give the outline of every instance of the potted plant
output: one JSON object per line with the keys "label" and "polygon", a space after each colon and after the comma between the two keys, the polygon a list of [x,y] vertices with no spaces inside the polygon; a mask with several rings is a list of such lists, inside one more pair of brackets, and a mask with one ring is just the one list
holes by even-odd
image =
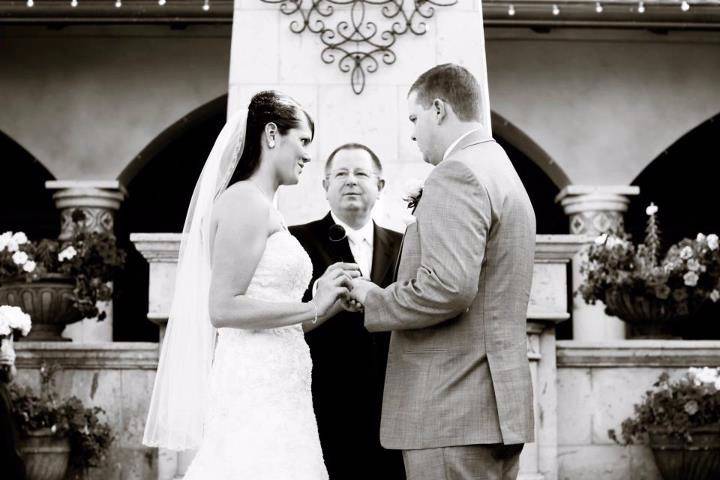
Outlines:
{"label": "potted plant", "polygon": [[106,314],[98,309],[97,302],[111,300],[113,290],[109,284],[116,270],[124,264],[126,253],[117,247],[113,236],[109,233],[89,231],[86,226],[85,215],[79,210],[74,210],[72,217],[75,226],[72,238],[64,242],[56,240],[44,239],[35,242],[29,240],[23,232],[6,232],[0,235],[0,303],[19,306],[31,315],[35,326],[28,340],[64,340],[60,335],[65,325],[84,318],[97,318],[103,320]]}
{"label": "potted plant", "polygon": [[700,232],[695,239],[684,239],[668,249],[661,259],[659,230],[656,216],[658,208],[652,204],[645,210],[649,218],[644,241],[637,245],[632,243],[628,235],[622,232],[612,232],[601,235],[588,248],[581,266],[583,278],[579,291],[586,303],[593,304],[600,300],[606,305],[605,312],[609,315],[618,317],[634,326],[640,334],[656,335],[662,328],[662,324],[673,324],[689,317],[706,301],[720,301],[720,252],[718,234],[705,235]]}
{"label": "potted plant", "polygon": [[20,431],[20,451],[26,465],[29,480],[60,480],[65,478],[69,468],[76,473],[75,478],[80,478],[89,467],[98,466],[104,459],[113,438],[112,431],[108,424],[102,422],[99,417],[104,411],[98,407],[86,408],[76,396],[61,400],[56,395],[52,377],[57,370],[56,366],[48,368],[44,363],[40,368],[41,386],[39,395],[34,394],[30,388],[12,385],[10,389],[16,423]]}
{"label": "potted plant", "polygon": [[[672,381],[667,373],[661,374],[652,391],[646,392],[642,402],[634,407],[635,414],[622,422],[622,438],[625,444],[646,443],[650,446],[660,473],[665,480],[715,480],[720,478],[720,368],[690,368],[682,378]],[[615,430],[609,430],[609,437],[619,443]]]}

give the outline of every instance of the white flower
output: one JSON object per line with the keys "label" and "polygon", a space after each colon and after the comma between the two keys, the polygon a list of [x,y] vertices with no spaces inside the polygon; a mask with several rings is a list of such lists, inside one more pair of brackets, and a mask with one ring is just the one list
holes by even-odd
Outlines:
{"label": "white flower", "polygon": [[13,330],[17,330],[24,336],[28,334],[31,328],[31,319],[29,315],[23,312],[21,308],[14,306],[4,305],[0,307],[0,335],[8,335]]}
{"label": "white flower", "polygon": [[31,273],[35,270],[36,266],[36,262],[32,261],[27,261],[23,266],[23,270],[28,273]]}
{"label": "white flower", "polygon": [[602,245],[607,241],[608,235],[605,233],[602,234],[595,238],[594,243],[597,245]]}
{"label": "white flower", "polygon": [[404,185],[404,193],[402,199],[408,204],[409,208],[415,207],[420,199],[422,195],[424,185],[423,181],[417,178],[413,178],[406,181]]}
{"label": "white flower", "polygon": [[50,429],[53,434],[57,432],[57,427],[54,423],[54,425],[52,425],[51,429]]}
{"label": "white flower", "polygon": [[706,236],[702,233],[698,233],[696,239],[697,242],[701,242],[701,243],[706,241]]}
{"label": "white flower", "polygon": [[694,271],[695,272],[699,270],[701,270],[701,266],[698,260],[694,259],[690,259],[687,263],[687,266],[690,271]]}
{"label": "white flower", "polygon": [[11,240],[13,235],[11,231],[7,231],[0,235],[0,252],[4,251],[6,247],[7,247]]}
{"label": "white flower", "polygon": [[15,264],[18,265],[24,265],[29,259],[28,255],[24,252],[18,251],[12,255],[12,259]]}
{"label": "white flower", "polygon": [[680,255],[680,257],[685,260],[691,259],[693,255],[693,251],[691,247],[687,246],[686,246],[681,250]]}
{"label": "white flower", "polygon": [[714,384],[720,379],[719,372],[717,368],[712,368],[704,367],[702,368],[691,368],[688,370],[690,378],[692,379],[694,384],[697,386],[704,384]]}
{"label": "white flower", "polygon": [[714,386],[716,390],[720,391],[720,377],[718,377],[718,378],[715,382]]}
{"label": "white flower", "polygon": [[696,273],[691,271],[691,272],[686,273],[683,277],[685,286],[689,286],[692,287],[696,286],[699,279],[699,277]]}
{"label": "white flower", "polygon": [[15,242],[19,245],[27,244],[28,240],[28,239],[25,233],[23,232],[16,232],[12,237]]}
{"label": "white flower", "polygon": [[719,247],[720,242],[717,234],[711,234],[707,236],[707,240],[708,246],[711,250],[717,250]]}
{"label": "white flower", "polygon": [[646,209],[646,214],[649,216],[651,216],[657,213],[658,209],[658,207],[653,203],[651,203]]}
{"label": "white flower", "polygon": [[6,247],[7,251],[12,252],[10,253],[18,251],[19,247],[19,246],[15,240],[11,238],[8,243]]}
{"label": "white flower", "polygon": [[70,260],[75,257],[77,253],[76,249],[72,246],[69,246],[66,248],[58,254],[58,257],[59,261]]}
{"label": "white flower", "polygon": [[716,289],[711,292],[709,298],[714,302],[718,302],[716,301],[720,300],[720,292]]}

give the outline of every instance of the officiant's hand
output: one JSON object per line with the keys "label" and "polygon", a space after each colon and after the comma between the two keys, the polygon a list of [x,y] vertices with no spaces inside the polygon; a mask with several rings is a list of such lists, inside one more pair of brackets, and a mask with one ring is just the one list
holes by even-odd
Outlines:
{"label": "officiant's hand", "polygon": [[316,281],[316,292],[313,298],[317,304],[319,317],[329,318],[343,308],[342,302],[344,298],[348,298],[349,289],[351,288],[353,279],[360,277],[361,273],[358,265],[353,263],[344,263],[338,262],[328,267],[324,274]]}

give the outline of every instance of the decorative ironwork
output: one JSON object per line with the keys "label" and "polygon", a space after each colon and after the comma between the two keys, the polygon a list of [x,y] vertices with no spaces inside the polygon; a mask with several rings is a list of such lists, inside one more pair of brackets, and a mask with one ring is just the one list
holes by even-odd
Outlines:
{"label": "decorative ironwork", "polygon": [[[433,17],[436,7],[453,6],[458,0],[372,0],[307,0],[312,3],[307,8],[303,8],[304,0],[261,0],[266,3],[279,4],[282,13],[289,16],[299,14],[300,18],[293,20],[290,24],[290,31],[300,34],[307,30],[318,35],[324,46],[320,57],[325,64],[333,64],[338,57],[338,66],[341,72],[350,74],[351,83],[354,93],[359,94],[364,90],[366,75],[377,71],[381,61],[387,65],[393,64],[397,57],[392,48],[401,35],[408,33],[420,36],[428,32],[427,20]],[[387,28],[381,30],[376,22],[366,19],[368,6],[383,7],[379,10],[384,18],[393,22]],[[326,24],[333,15],[336,7],[349,7],[350,18],[340,20],[333,27]]]}

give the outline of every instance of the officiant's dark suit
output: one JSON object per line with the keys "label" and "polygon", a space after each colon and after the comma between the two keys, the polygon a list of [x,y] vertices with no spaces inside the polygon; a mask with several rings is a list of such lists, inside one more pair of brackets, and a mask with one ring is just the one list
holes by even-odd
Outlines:
{"label": "officiant's dark suit", "polygon": [[[313,361],[312,382],[313,400],[325,462],[332,480],[401,480],[405,478],[402,456],[399,451],[382,449],[379,439],[380,417],[389,339],[388,333],[369,333],[364,327],[363,313],[342,312],[306,334]],[[337,225],[329,212],[324,218],[307,224],[290,227],[290,232],[297,238],[308,253],[313,265],[313,278],[305,297],[306,301],[312,298],[312,285],[332,263],[340,262],[363,263],[354,257],[349,238],[353,233]],[[401,234],[378,226],[369,218],[363,231],[372,233],[372,258],[370,272],[362,271],[375,283],[383,287],[393,282],[394,265],[402,239]],[[337,219],[342,218],[343,201],[334,202],[331,196],[333,186],[327,186],[329,203]],[[352,167],[355,161],[351,158],[346,162],[341,154],[334,165],[340,168]],[[333,156],[349,146],[343,146],[331,154],[325,174],[330,175]],[[361,156],[374,154],[364,146]],[[367,257],[364,264],[369,264],[369,251]],[[370,211],[375,199],[371,199]],[[358,156],[356,152],[347,156]]]}

